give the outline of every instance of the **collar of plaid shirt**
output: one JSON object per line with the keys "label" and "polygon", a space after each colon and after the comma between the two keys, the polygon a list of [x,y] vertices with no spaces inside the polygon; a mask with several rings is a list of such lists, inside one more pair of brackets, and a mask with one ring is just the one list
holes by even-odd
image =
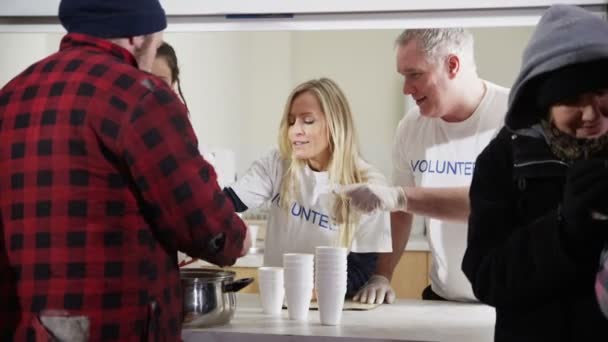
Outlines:
{"label": "collar of plaid shirt", "polygon": [[60,45],[60,51],[62,51],[74,48],[85,48],[95,50],[102,52],[108,53],[136,67],[137,67],[137,62],[132,53],[108,40],[80,33],[68,33],[62,39]]}

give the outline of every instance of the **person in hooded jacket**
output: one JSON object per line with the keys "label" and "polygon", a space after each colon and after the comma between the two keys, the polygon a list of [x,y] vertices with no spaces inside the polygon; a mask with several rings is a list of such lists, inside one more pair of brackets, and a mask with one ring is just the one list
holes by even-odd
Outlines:
{"label": "person in hooded jacket", "polygon": [[601,251],[608,235],[608,108],[608,23],[579,7],[554,4],[542,17],[523,55],[522,67],[510,94],[505,126],[477,159],[470,192],[471,213],[469,219],[468,244],[462,267],[471,283],[475,295],[483,302],[496,308],[495,341],[608,341],[608,321],[601,312],[593,289]]}

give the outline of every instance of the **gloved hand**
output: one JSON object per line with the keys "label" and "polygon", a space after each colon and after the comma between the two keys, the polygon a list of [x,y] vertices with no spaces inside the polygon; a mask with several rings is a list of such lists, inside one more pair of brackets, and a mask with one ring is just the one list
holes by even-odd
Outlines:
{"label": "gloved hand", "polygon": [[352,206],[363,213],[369,213],[376,210],[391,211],[405,211],[407,207],[407,199],[404,191],[402,187],[397,187],[373,184],[358,183],[354,184],[339,186],[333,190],[337,195],[345,197],[349,199]]}
{"label": "gloved hand", "polygon": [[389,281],[386,277],[379,275],[373,275],[361,289],[357,293],[353,298],[353,300],[358,302],[370,304],[393,303],[395,299],[395,293],[391,286]]}
{"label": "gloved hand", "polygon": [[562,216],[566,222],[570,233],[580,237],[591,238],[602,231],[604,234],[608,233],[608,189],[608,160],[595,159],[581,161],[574,163],[568,172],[564,192],[564,196],[562,208]]}

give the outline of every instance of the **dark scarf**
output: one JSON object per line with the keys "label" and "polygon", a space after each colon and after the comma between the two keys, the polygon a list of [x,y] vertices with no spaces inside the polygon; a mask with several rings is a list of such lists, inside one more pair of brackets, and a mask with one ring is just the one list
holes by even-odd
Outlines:
{"label": "dark scarf", "polygon": [[580,139],[567,134],[561,131],[552,123],[543,119],[541,122],[541,127],[547,143],[555,156],[564,161],[569,162],[580,160],[604,157],[608,157],[608,134],[598,138],[588,139]]}

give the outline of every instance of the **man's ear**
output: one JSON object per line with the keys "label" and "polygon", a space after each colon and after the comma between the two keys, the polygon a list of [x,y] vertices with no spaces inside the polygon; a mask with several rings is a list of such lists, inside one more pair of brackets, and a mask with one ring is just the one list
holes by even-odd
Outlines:
{"label": "man's ear", "polygon": [[144,36],[139,35],[141,36],[130,37],[128,38],[129,42],[130,45],[134,47],[135,50],[141,49],[144,44],[145,38],[144,40]]}
{"label": "man's ear", "polygon": [[456,55],[450,54],[446,59],[446,65],[448,73],[450,78],[454,78],[456,76],[460,69],[460,60],[458,56]]}

